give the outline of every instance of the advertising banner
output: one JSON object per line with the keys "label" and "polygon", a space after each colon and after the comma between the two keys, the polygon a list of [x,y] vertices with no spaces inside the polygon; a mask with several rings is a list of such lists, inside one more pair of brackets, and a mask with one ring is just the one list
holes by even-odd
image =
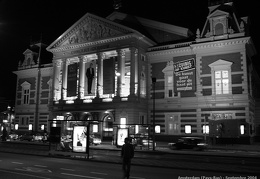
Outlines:
{"label": "advertising banner", "polygon": [[192,58],[191,59],[180,61],[174,64],[174,91],[178,92],[183,91],[195,91],[196,89],[196,79],[195,60],[196,59]]}
{"label": "advertising banner", "polygon": [[85,126],[74,126],[73,135],[73,151],[76,152],[86,152],[87,138],[86,134],[87,132],[87,127]]}
{"label": "advertising banner", "polygon": [[126,128],[119,128],[117,132],[117,145],[119,146],[123,146],[125,138],[128,137],[128,129]]}
{"label": "advertising banner", "polygon": [[68,65],[68,69],[67,84],[67,97],[76,96],[77,94],[77,75],[78,67],[78,63],[73,63],[75,64]]}

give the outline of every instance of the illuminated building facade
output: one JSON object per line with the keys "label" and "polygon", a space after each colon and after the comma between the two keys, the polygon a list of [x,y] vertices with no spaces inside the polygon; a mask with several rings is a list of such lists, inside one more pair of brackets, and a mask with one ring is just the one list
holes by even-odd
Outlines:
{"label": "illuminated building facade", "polygon": [[[237,18],[231,1],[222,1],[219,3],[213,4],[209,4],[209,14],[202,30],[197,29],[195,41],[153,47],[149,48],[147,54],[151,67],[151,75],[157,78],[155,93],[156,102],[155,119],[156,124],[160,124],[162,134],[172,136],[203,136],[208,139],[213,143],[225,142],[226,143],[251,143],[259,133],[259,125],[260,119],[257,111],[259,104],[259,77],[253,65],[252,58],[256,53],[252,40],[248,33],[249,21],[247,17]],[[152,104],[150,101],[150,109],[152,109]]]}
{"label": "illuminated building facade", "polygon": [[[260,122],[259,103],[259,77],[254,68],[252,58],[256,53],[252,40],[248,32],[249,22],[247,18],[237,18],[233,10],[233,3],[229,1],[222,1],[217,4],[209,4],[209,14],[202,30],[197,30],[195,37],[188,29],[118,12],[113,13],[105,18],[87,13],[51,44],[46,49],[53,54],[51,67],[45,65],[41,83],[37,83],[38,68],[21,67],[16,73],[18,75],[16,107],[16,122],[21,123],[25,115],[29,122],[21,127],[27,129],[29,124],[34,121],[33,126],[39,130],[42,124],[40,119],[49,120],[49,127],[61,127],[61,135],[72,137],[74,129],[86,130],[84,126],[89,126],[90,134],[97,133],[101,135],[103,139],[111,139],[117,135],[118,128],[128,128],[129,134],[150,133],[152,124],[156,124],[156,140],[164,140],[171,141],[182,136],[201,136],[212,142],[224,142],[251,143],[255,137],[259,135]],[[38,118],[34,117],[36,104],[43,105],[38,110]],[[41,91],[36,92],[36,84],[41,85]],[[27,94],[30,105],[25,104]],[[42,99],[42,103],[36,103],[37,99]],[[27,66],[34,66],[27,61]],[[29,86],[30,93],[26,91]],[[152,78],[157,80],[152,82]]]}
{"label": "illuminated building facade", "polygon": [[[135,125],[148,125],[150,120],[149,111],[150,87],[150,66],[146,54],[148,48],[157,44],[156,40],[161,43],[188,38],[190,34],[188,29],[128,15],[123,13],[114,12],[105,19],[89,13],[85,15],[48,47],[47,50],[53,53],[53,93],[51,106],[52,117],[52,126],[60,126],[66,131],[61,132],[71,134],[74,125],[86,125],[91,121],[90,133],[100,133],[103,138],[112,138],[115,134],[114,126],[126,126],[133,129],[135,135],[141,127]],[[89,71],[92,71],[92,77],[89,77]],[[89,70],[90,65],[93,69]]]}

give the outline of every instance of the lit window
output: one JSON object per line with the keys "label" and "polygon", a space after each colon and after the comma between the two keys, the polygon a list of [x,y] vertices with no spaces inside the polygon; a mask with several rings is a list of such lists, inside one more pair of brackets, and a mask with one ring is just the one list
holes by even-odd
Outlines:
{"label": "lit window", "polygon": [[187,134],[191,134],[191,125],[185,125],[185,133]]}
{"label": "lit window", "polygon": [[44,130],[44,125],[41,125],[41,130]]}
{"label": "lit window", "polygon": [[121,128],[125,128],[126,126],[126,118],[120,118],[120,126]]}
{"label": "lit window", "polygon": [[135,134],[139,133],[139,125],[135,125]]}
{"label": "lit window", "polygon": [[161,132],[161,128],[160,125],[156,125],[155,128],[155,133],[160,133]]}
{"label": "lit window", "polygon": [[32,124],[29,124],[29,128],[27,129],[32,130]]}
{"label": "lit window", "polygon": [[213,85],[212,83],[213,94],[219,95],[226,94],[230,94],[231,92],[231,85],[229,84],[232,84],[231,79],[231,68],[232,62],[227,61],[220,59],[208,65],[211,69],[212,75],[212,79]]}
{"label": "lit window", "polygon": [[19,126],[18,124],[15,124],[15,130],[18,130]]}
{"label": "lit window", "polygon": [[209,126],[207,125],[203,125],[203,134],[206,134],[204,133],[209,134]]}
{"label": "lit window", "polygon": [[244,125],[240,125],[240,134],[243,135],[245,134],[245,126]]}
{"label": "lit window", "polygon": [[93,131],[94,133],[98,132],[98,126],[99,125],[95,124],[93,126]]}
{"label": "lit window", "polygon": [[228,71],[216,71],[215,74],[216,91],[216,94],[228,94],[229,92],[229,86]]}

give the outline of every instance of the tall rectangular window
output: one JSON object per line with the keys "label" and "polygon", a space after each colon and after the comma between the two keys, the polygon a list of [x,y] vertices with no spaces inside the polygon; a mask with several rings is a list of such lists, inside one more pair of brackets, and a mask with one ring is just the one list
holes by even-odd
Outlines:
{"label": "tall rectangular window", "polygon": [[215,79],[216,87],[215,85],[216,90],[216,94],[229,94],[229,77],[228,72],[227,70],[223,70],[221,71],[215,71]]}
{"label": "tall rectangular window", "polygon": [[24,89],[23,92],[23,104],[29,104],[29,93],[30,95],[29,89]]}

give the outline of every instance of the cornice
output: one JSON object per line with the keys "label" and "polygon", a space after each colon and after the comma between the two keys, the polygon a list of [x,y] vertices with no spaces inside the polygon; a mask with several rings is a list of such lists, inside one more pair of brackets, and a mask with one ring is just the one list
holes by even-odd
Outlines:
{"label": "cornice", "polygon": [[221,47],[221,48],[229,46],[244,44],[248,43],[250,38],[248,37],[244,37],[246,38],[232,39],[231,39],[223,41],[217,41],[204,43],[196,44],[191,45],[191,46],[193,50],[209,48],[217,48]]}
{"label": "cornice", "polygon": [[56,48],[48,50],[53,53],[62,52],[64,51],[77,49],[86,47],[91,46],[102,44],[114,42],[120,40],[128,39],[134,36],[134,34],[127,34],[127,35],[111,38],[99,40],[85,43],[80,44],[76,44],[65,46],[63,46]]}
{"label": "cornice", "polygon": [[211,42],[199,43],[198,44],[190,42],[189,46],[183,47],[178,47],[178,44],[173,45],[173,44],[167,46],[157,47],[150,48],[150,51],[148,52],[147,53],[148,56],[156,56],[172,54],[185,53],[195,53],[193,52],[197,50],[208,49],[220,48],[225,48],[229,46],[241,45],[242,44],[251,43],[250,38],[251,37],[243,37],[245,38],[234,39],[230,39],[223,41],[215,41]]}

